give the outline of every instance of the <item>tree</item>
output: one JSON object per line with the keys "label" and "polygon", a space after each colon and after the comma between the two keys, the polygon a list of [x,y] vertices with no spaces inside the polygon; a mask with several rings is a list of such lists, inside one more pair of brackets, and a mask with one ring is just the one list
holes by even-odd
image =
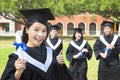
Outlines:
{"label": "tree", "polygon": [[[1,5],[0,6],[0,15],[6,18],[17,22],[20,23],[24,24],[24,21],[22,21],[26,19],[19,13],[19,10],[24,9],[31,9],[35,8],[44,7],[45,0],[0,0]],[[20,19],[23,18],[23,20]]]}
{"label": "tree", "polygon": [[111,19],[116,21],[120,21],[120,4],[119,6],[120,0],[0,0],[1,5],[0,6],[0,15],[4,16],[5,18],[10,19],[17,22],[21,23],[25,23],[21,21],[21,17],[22,18],[25,20],[24,18],[19,12],[20,9],[26,9],[41,8],[46,7],[50,8],[50,9],[53,13],[55,16],[66,15],[78,15],[87,11],[87,12],[99,14],[103,16],[104,17],[111,18]]}
{"label": "tree", "polygon": [[98,2],[99,7],[97,8],[96,9],[97,13],[98,13],[103,16],[108,17],[114,20],[120,21],[120,4],[119,6],[120,0],[100,0],[99,4]]}
{"label": "tree", "polygon": [[79,14],[87,11],[88,12],[98,14],[104,17],[109,18],[110,18],[115,21],[120,21],[120,4],[119,6],[120,0],[69,0],[69,2],[67,3],[65,3],[64,7],[67,13],[65,14]]}

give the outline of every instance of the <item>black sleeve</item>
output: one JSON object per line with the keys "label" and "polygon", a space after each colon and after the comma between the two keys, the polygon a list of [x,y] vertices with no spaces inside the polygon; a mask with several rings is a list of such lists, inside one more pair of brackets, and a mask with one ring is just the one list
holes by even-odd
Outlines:
{"label": "black sleeve", "polygon": [[87,43],[86,45],[88,50],[88,54],[87,52],[86,56],[88,59],[89,61],[91,59],[92,55],[92,50],[91,46]]}
{"label": "black sleeve", "polygon": [[63,44],[62,41],[59,47],[58,52],[60,53],[61,50],[63,50]]}
{"label": "black sleeve", "polygon": [[120,54],[120,37],[118,37],[118,39],[115,45],[115,52],[116,54]]}
{"label": "black sleeve", "polygon": [[69,45],[66,52],[66,57],[68,60],[68,62],[69,60],[71,64],[73,60],[74,50],[73,52],[73,48],[69,43]]}
{"label": "black sleeve", "polygon": [[12,55],[9,55],[9,59],[7,63],[4,71],[2,75],[1,80],[15,80],[15,73],[16,69],[15,68],[14,63],[17,58],[18,57],[14,54],[10,54]]}
{"label": "black sleeve", "polygon": [[94,51],[97,61],[100,57],[100,53],[102,52],[101,49],[101,43],[99,39],[97,39],[93,47],[94,49]]}

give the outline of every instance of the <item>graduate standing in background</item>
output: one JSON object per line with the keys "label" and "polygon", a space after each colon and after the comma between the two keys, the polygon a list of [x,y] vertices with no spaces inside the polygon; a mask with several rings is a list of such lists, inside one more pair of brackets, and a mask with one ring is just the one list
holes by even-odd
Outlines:
{"label": "graduate standing in background", "polygon": [[[54,51],[59,53],[63,48],[63,44],[62,41],[58,36],[59,32],[58,34],[58,29],[59,31],[60,27],[56,25],[54,25],[50,26],[50,30],[49,28],[50,34],[49,32],[50,35],[47,39],[46,41],[47,43]],[[59,54],[54,54],[57,56]]]}
{"label": "graduate standing in background", "polygon": [[[46,41],[48,45],[49,46],[50,46],[55,53],[55,57],[56,56],[60,55],[57,53],[60,53],[63,49],[63,45],[62,41],[59,37],[58,35],[59,35],[58,31],[60,30],[60,27],[56,25],[51,25],[53,26],[50,26],[49,30],[50,32],[48,37]],[[67,66],[64,64],[60,66],[58,66],[60,65],[56,66],[57,74],[56,72],[56,77],[60,78],[63,77],[63,79],[64,80],[65,80],[64,77],[65,78],[63,73],[64,71],[63,66]],[[60,75],[61,76],[58,75],[59,73]]]}
{"label": "graduate standing in background", "polygon": [[[23,32],[22,37],[22,42],[26,43],[25,44],[21,43],[16,43],[17,47],[17,51],[9,55],[9,59],[5,69],[1,78],[1,80],[64,80],[72,80],[72,77],[67,73],[68,69],[67,70],[66,66],[62,66],[64,70],[63,71],[65,72],[56,75],[56,73],[58,73],[56,69],[57,69],[56,66],[60,66],[64,64],[64,60],[61,54],[62,54],[62,52],[58,53],[56,53],[60,55],[56,56],[53,54],[57,54],[49,47],[45,45],[47,44],[45,43],[48,33],[48,28],[47,24],[48,20],[54,20],[54,17],[48,8],[44,8],[42,9],[23,10],[20,10],[21,14],[27,19]],[[61,76],[59,75],[64,74],[64,78],[62,77],[58,78],[57,75]],[[23,55],[23,57],[20,57],[20,55]],[[21,51],[22,50],[24,51]]]}
{"label": "graduate standing in background", "polygon": [[120,39],[117,35],[116,36],[113,32],[114,23],[112,22],[107,21],[103,21],[102,26],[103,24],[104,30],[103,28],[104,32],[104,35],[100,36],[96,41],[94,45],[94,50],[96,57],[97,60],[100,60],[99,64],[98,75],[98,80],[119,80],[120,78],[120,67],[119,62],[120,58],[119,60],[120,46]]}
{"label": "graduate standing in background", "polygon": [[67,56],[68,61],[69,59],[70,65],[70,69],[72,73],[73,77],[73,80],[88,80],[87,77],[87,66],[88,68],[87,63],[87,59],[90,60],[92,56],[92,50],[89,44],[88,44],[87,40],[84,40],[83,38],[82,29],[80,28],[75,28],[74,31],[73,37],[71,42],[70,42],[68,47],[67,50],[66,54]]}

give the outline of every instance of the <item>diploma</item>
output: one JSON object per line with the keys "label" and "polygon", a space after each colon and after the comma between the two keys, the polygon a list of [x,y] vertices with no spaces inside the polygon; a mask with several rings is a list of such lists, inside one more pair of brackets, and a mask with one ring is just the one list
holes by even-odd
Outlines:
{"label": "diploma", "polygon": [[78,58],[79,56],[83,56],[84,54],[83,50],[81,50],[81,51],[73,57]]}
{"label": "diploma", "polygon": [[17,54],[19,58],[20,58],[24,59],[24,55],[27,51],[27,49],[26,44],[22,42],[21,37],[21,32],[19,31],[17,31],[15,37],[16,37],[16,41],[14,43],[15,47],[16,45],[16,50],[15,54]]}

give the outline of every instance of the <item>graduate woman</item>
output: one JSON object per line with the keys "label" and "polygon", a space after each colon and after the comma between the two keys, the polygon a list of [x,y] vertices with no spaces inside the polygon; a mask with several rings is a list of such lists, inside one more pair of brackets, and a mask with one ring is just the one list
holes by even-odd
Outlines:
{"label": "graduate woman", "polygon": [[73,80],[87,80],[87,59],[90,60],[92,56],[92,50],[90,46],[87,41],[83,39],[82,30],[81,28],[76,28],[75,27],[74,32],[72,40],[69,44],[66,54],[67,54],[67,58],[70,62],[70,69],[72,73],[73,77]]}
{"label": "graduate woman", "polygon": [[[23,49],[24,55],[24,57],[22,58],[19,57],[21,53],[20,53],[19,49],[22,49],[20,48],[15,52],[9,55],[9,59],[5,69],[1,78],[1,80],[64,80],[70,80],[73,78],[66,72],[68,71],[65,65],[63,66],[64,72],[59,74],[56,74],[57,73],[56,66],[60,65],[60,66],[64,64],[64,62],[63,58],[61,54],[63,52],[57,53],[60,55],[56,56],[58,58],[55,58],[54,51],[49,47],[45,45],[45,43],[48,33],[48,29],[47,24],[48,20],[54,20],[54,18],[49,9],[47,8],[42,8],[44,9],[40,9],[24,10],[20,10],[21,13],[26,19],[27,20],[23,31],[22,40],[25,44],[20,45],[21,47],[24,45]],[[61,78],[59,78],[56,76],[61,74],[63,74]],[[27,47],[27,51],[26,49]],[[19,47],[19,44],[18,45]]]}
{"label": "graduate woman", "polygon": [[103,21],[102,25],[104,33],[104,35],[100,36],[96,41],[94,45],[94,50],[96,57],[97,60],[101,60],[99,61],[98,76],[98,80],[120,80],[120,66],[119,61],[120,61],[119,57],[120,49],[120,39],[117,35],[116,36],[113,32],[114,23],[109,21]]}

